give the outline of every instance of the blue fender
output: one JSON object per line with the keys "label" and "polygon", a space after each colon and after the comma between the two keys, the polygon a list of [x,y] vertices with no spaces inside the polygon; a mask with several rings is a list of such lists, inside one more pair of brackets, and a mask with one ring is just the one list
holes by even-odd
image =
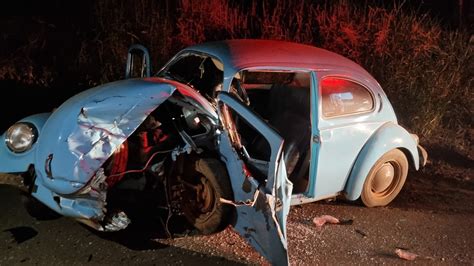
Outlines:
{"label": "blue fender", "polygon": [[105,84],[82,92],[70,98],[55,110],[45,124],[41,135],[39,135],[38,144],[35,153],[34,162],[37,178],[41,180],[45,187],[57,193],[64,194],[71,194],[83,187],[100,167],[113,153],[135,130],[145,119],[148,115],[170,96],[177,89],[173,85],[160,80],[155,81],[149,80],[129,79]]}
{"label": "blue fender", "polygon": [[[23,153],[15,153],[9,150],[5,144],[5,133],[0,136],[0,173],[15,173],[24,172],[28,170],[29,165],[33,163],[34,159],[34,153],[39,142],[34,143],[31,149]],[[33,124],[36,128],[39,135],[40,135],[44,125],[49,117],[51,113],[41,113],[33,115],[23,118],[17,122],[27,122]]]}
{"label": "blue fender", "polygon": [[417,171],[419,167],[419,159],[416,140],[402,127],[392,122],[387,122],[380,127],[372,136],[363,147],[358,156],[353,167],[347,183],[345,189],[346,198],[350,200],[355,200],[359,198],[362,191],[363,185],[368,174],[372,167],[381,156],[391,150],[399,148],[404,152],[409,162],[410,160]]}
{"label": "blue fender", "polygon": [[145,119],[152,112],[176,91],[203,110],[208,112],[211,117],[217,117],[209,102],[191,88],[180,83],[160,78],[148,78],[146,79],[130,79],[108,83],[82,92],[72,97],[62,104],[50,117],[44,125],[42,133],[39,137],[34,159],[36,174],[46,188],[60,194],[71,194],[85,186],[90,179],[101,166],[130,135],[134,132]]}

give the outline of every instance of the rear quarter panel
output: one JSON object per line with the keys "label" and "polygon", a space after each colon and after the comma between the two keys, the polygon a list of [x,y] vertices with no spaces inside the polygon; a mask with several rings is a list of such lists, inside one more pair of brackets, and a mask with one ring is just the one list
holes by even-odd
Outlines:
{"label": "rear quarter panel", "polygon": [[[312,143],[313,147],[313,151],[317,150],[317,153],[313,152],[310,186],[308,196],[316,200],[322,199],[334,196],[344,190],[347,185],[353,167],[361,151],[374,134],[384,123],[391,122],[396,124],[396,117],[389,101],[378,83],[370,76],[366,73],[360,73],[345,69],[326,69],[317,71],[317,81],[318,85],[315,89],[317,109],[313,111],[313,135],[319,135],[320,139],[320,143]],[[335,77],[352,81],[361,84],[371,92],[374,103],[373,110],[364,113],[347,115],[330,118],[325,118],[322,114],[322,93],[320,85],[322,80],[328,77]],[[314,149],[316,145],[318,149]]]}
{"label": "rear quarter panel", "polygon": [[350,200],[355,200],[359,198],[367,175],[374,164],[383,154],[393,149],[400,149],[406,154],[407,158],[417,170],[419,167],[419,159],[416,142],[410,134],[402,127],[392,122],[387,122],[380,127],[371,137],[364,146],[358,155],[347,182],[345,190],[346,198]]}

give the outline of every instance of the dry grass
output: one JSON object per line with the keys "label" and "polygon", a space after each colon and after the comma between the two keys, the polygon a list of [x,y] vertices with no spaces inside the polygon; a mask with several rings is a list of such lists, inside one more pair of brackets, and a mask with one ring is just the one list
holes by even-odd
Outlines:
{"label": "dry grass", "polygon": [[[271,0],[253,1],[220,0],[200,1],[192,0],[164,1],[139,0],[131,2],[124,0],[103,0],[95,3],[94,14],[96,28],[88,34],[93,37],[82,40],[75,64],[77,70],[91,86],[123,77],[127,47],[133,43],[142,43],[149,47],[155,61],[160,66],[175,53],[186,46],[207,41],[237,38],[258,38],[287,40],[319,46],[344,55],[361,64],[378,80],[389,96],[402,124],[425,139],[442,136],[447,132],[453,132],[456,145],[468,150],[470,146],[473,124],[473,88],[474,67],[472,46],[468,46],[468,35],[459,31],[445,31],[438,22],[425,15],[408,12],[400,6],[388,9],[377,7],[364,7],[347,4],[349,1],[328,1],[319,5],[312,1]],[[27,54],[39,47],[37,42],[30,47],[22,47],[26,54],[4,63],[0,69],[0,79],[10,78],[48,85],[52,78],[51,70],[40,68]],[[20,72],[18,66],[24,64],[30,67]]]}
{"label": "dry grass", "polygon": [[[50,66],[45,66],[38,62],[39,57],[38,53],[47,41],[46,38],[46,34],[48,30],[48,24],[38,22],[30,30],[24,43],[18,41],[19,45],[13,52],[8,51],[1,45],[3,51],[0,51],[0,80],[7,80],[20,81],[26,85],[48,85],[53,80],[55,72]],[[15,23],[26,23],[24,19],[19,22],[6,19],[4,33],[6,37],[9,32],[15,29]]]}
{"label": "dry grass", "polygon": [[[469,46],[467,33],[444,31],[438,22],[426,16],[402,11],[400,7],[389,10],[380,8],[370,8],[359,9],[343,4],[337,4],[326,8],[318,8],[315,15],[320,27],[321,45],[328,49],[342,54],[361,64],[378,79],[390,98],[401,123],[426,139],[436,135],[445,134],[447,129],[457,134],[453,139],[459,137],[469,142],[464,136],[469,135],[473,124],[472,117],[473,96],[472,91],[474,68],[472,45]],[[465,148],[469,148],[470,143],[457,143]]]}

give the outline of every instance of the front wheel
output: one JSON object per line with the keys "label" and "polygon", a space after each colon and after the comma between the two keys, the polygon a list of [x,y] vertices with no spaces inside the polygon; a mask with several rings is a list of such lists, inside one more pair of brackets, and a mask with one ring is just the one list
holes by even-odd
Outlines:
{"label": "front wheel", "polygon": [[386,206],[399,194],[406,180],[408,169],[408,162],[406,157],[403,152],[398,149],[394,149],[384,154],[374,165],[371,169],[364,183],[361,195],[362,202],[368,207]]}
{"label": "front wheel", "polygon": [[233,206],[221,203],[220,198],[231,200],[233,199],[233,194],[229,178],[226,169],[220,161],[213,159],[198,159],[194,164],[192,168],[187,171],[184,182],[185,183],[186,195],[183,200],[184,213],[188,221],[203,234],[211,234],[223,230],[231,221],[233,213]]}

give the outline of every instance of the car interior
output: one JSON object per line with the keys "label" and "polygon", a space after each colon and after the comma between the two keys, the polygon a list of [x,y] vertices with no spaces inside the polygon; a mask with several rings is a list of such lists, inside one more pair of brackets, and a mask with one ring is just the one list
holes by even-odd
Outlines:
{"label": "car interior", "polygon": [[[286,164],[287,176],[294,185],[293,193],[303,193],[307,189],[309,174],[311,128],[310,111],[310,74],[306,72],[245,71],[241,73],[240,86],[245,90],[250,102],[249,106],[255,112],[279,133],[285,141],[284,148],[284,159]],[[252,130],[251,126],[239,121],[238,126],[238,131],[241,136],[243,144],[252,158],[268,161],[270,155],[269,146],[264,137]]]}
{"label": "car interior", "polygon": [[[307,190],[309,171],[311,134],[310,105],[310,84],[311,76],[309,72],[280,70],[244,70],[237,73],[232,81],[230,93],[251,109],[277,131],[284,140],[284,157],[288,177],[294,184],[293,193],[303,193]],[[222,89],[223,71],[223,66],[221,62],[209,56],[194,54],[188,54],[181,57],[165,71],[161,75],[184,83],[194,88],[209,100],[212,104],[216,104],[215,99],[218,91]],[[245,159],[249,168],[253,168],[252,174],[261,182],[265,182],[268,162],[271,153],[269,145],[264,137],[243,119],[239,119],[239,115],[231,110],[238,135],[245,152],[250,157]]]}

